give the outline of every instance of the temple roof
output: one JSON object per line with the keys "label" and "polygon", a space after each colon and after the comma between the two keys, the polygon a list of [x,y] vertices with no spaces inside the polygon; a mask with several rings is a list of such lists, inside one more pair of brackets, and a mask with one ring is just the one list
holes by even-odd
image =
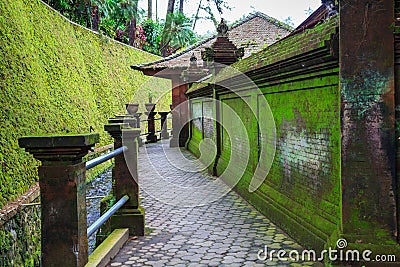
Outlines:
{"label": "temple roof", "polygon": [[[280,62],[290,59],[300,58],[313,51],[320,51],[325,50],[331,57],[335,57],[338,47],[337,35],[339,30],[339,20],[338,16],[329,16],[328,11],[323,4],[314,12],[290,34],[280,40],[243,60],[234,63],[231,68],[224,68],[216,77],[200,80],[193,84],[186,94],[201,94],[201,91],[208,87],[210,84],[214,84],[225,80],[239,74],[245,74],[254,73],[254,71],[264,69],[267,73],[267,67],[271,68],[276,67],[279,69],[284,69]],[[321,56],[318,60],[322,60]]]}
{"label": "temple roof", "polygon": [[[229,40],[238,48],[244,47],[244,59],[254,53],[259,51],[267,46],[288,35],[293,29],[289,26],[279,21],[260,12],[257,12],[252,14],[230,27],[228,34],[229,34]],[[211,47],[217,38],[217,34],[214,35],[179,52],[163,59],[157,61],[131,66],[134,70],[155,70],[159,71],[165,69],[187,69],[190,64],[190,57],[194,54],[197,59],[197,63],[200,68],[203,64],[203,61],[201,57],[201,51],[208,47]]]}

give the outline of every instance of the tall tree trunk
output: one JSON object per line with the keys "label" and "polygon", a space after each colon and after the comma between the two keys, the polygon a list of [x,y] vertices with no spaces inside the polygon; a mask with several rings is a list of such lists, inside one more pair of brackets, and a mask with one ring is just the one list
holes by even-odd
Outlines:
{"label": "tall tree trunk", "polygon": [[95,6],[92,6],[91,19],[92,17],[92,30],[97,31],[99,30],[99,23],[100,19],[99,14],[99,10],[97,5],[93,5]]}
{"label": "tall tree trunk", "polygon": [[184,0],[180,0],[180,1],[179,5],[180,3],[179,8],[179,12],[183,13]]}
{"label": "tall tree trunk", "polygon": [[138,1],[140,0],[135,0],[133,8],[134,8],[133,12],[133,16],[130,22],[129,27],[128,38],[129,36],[129,45],[133,47],[136,39],[136,27],[137,17]]}
{"label": "tall tree trunk", "polygon": [[86,28],[92,28],[92,6],[90,2],[89,1],[85,1],[85,16]]}
{"label": "tall tree trunk", "polygon": [[173,13],[175,4],[175,0],[168,0],[167,12],[166,16],[168,16],[168,14]]}
{"label": "tall tree trunk", "polygon": [[152,20],[152,1],[154,0],[148,0],[148,14],[147,16],[148,20]]}
{"label": "tall tree trunk", "polygon": [[167,12],[166,17],[165,23],[162,35],[161,48],[161,53],[163,57],[167,56],[168,46],[168,42],[169,42],[167,37],[169,34],[167,31],[171,28],[171,24],[172,22],[170,18],[169,14],[173,13],[174,10],[175,0],[168,0]]}
{"label": "tall tree trunk", "polygon": [[130,22],[129,29],[129,44],[130,46],[134,46],[134,44],[136,37],[136,19],[137,18],[133,17]]}
{"label": "tall tree trunk", "polygon": [[154,0],[156,1],[156,21],[158,24],[158,0]]}

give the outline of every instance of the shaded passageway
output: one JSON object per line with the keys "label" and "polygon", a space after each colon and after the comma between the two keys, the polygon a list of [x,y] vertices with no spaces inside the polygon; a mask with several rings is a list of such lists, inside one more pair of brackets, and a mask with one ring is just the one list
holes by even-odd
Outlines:
{"label": "shaded passageway", "polygon": [[[267,260],[263,261],[257,259],[258,252],[268,246],[268,250],[276,250],[283,249],[287,251],[296,250],[301,252],[303,248],[240,197],[215,178],[201,170],[201,166],[189,152],[175,148],[169,148],[169,143],[165,141],[161,143],[153,144],[140,148],[139,157],[139,183],[141,187],[141,205],[146,209],[146,236],[131,240],[124,246],[116,257],[111,261],[110,266],[263,266],[267,265],[292,266],[310,266],[314,263],[295,263],[288,261]],[[208,204],[207,199],[217,198],[219,194],[219,199]]]}

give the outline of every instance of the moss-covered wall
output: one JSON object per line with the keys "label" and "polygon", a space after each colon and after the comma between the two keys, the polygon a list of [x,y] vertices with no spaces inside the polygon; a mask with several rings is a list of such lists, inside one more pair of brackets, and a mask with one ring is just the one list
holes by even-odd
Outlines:
{"label": "moss-covered wall", "polygon": [[[243,175],[234,189],[258,209],[306,247],[320,249],[336,240],[341,228],[341,187],[340,164],[341,159],[340,140],[340,97],[338,67],[338,61],[335,55],[337,20],[331,20],[304,33],[282,41],[260,53],[232,65],[247,76],[257,85],[257,89],[242,90],[251,86],[239,76],[225,80],[230,71],[223,72],[216,78],[220,85],[214,87],[216,97],[220,102],[219,113],[214,113],[215,119],[221,122],[220,134],[214,137],[215,144],[220,141],[220,153],[213,170],[217,175],[229,179],[244,171]],[[251,192],[250,184],[258,163],[262,166],[267,166],[266,158],[261,158],[260,150],[261,138],[268,136],[259,121],[268,118],[264,104],[266,98],[272,112],[276,128],[276,149],[271,168],[261,185],[255,192]],[[192,116],[199,113],[198,109],[204,104],[203,98],[209,90],[200,86],[189,91]],[[188,148],[199,156],[198,146],[204,137],[204,129],[192,122]],[[267,56],[276,54],[271,59]],[[249,67],[253,72],[246,72]],[[232,115],[231,109],[237,115]],[[245,145],[248,140],[249,146]],[[204,115],[204,111],[199,112]]]}
{"label": "moss-covered wall", "polygon": [[188,142],[189,149],[192,153],[198,157],[202,156],[201,155],[199,149],[199,143],[203,140],[204,136],[203,125],[203,113],[202,111],[203,99],[199,99],[192,101],[190,104],[191,108],[190,112],[191,112],[192,119],[190,125],[190,142]]}
{"label": "moss-covered wall", "polygon": [[[40,258],[41,252],[40,237],[41,233],[40,228],[40,205],[31,205],[23,208],[14,216],[8,221],[0,227],[0,266],[40,266]],[[39,198],[33,201],[40,202]]]}
{"label": "moss-covered wall", "polygon": [[[332,234],[337,232],[340,226],[340,148],[339,93],[337,72],[332,70],[331,75],[322,79],[310,75],[308,83],[290,81],[290,86],[294,91],[285,91],[281,90],[288,84],[283,83],[273,86],[264,86],[260,87],[263,94],[250,94],[246,96],[255,100],[249,103],[263,103],[257,98],[265,98],[270,106],[274,117],[276,128],[276,149],[275,156],[268,174],[261,186],[254,192],[249,192],[250,184],[260,156],[257,150],[261,135],[257,128],[258,124],[246,102],[232,94],[221,96],[221,101],[236,111],[240,111],[239,115],[247,131],[247,137],[237,131],[229,133],[222,131],[222,151],[217,167],[217,174],[221,175],[226,169],[233,153],[237,155],[246,154],[237,147],[231,147],[231,139],[248,139],[250,147],[248,164],[243,177],[236,186],[236,190],[261,211],[283,228],[291,235],[309,247],[320,248],[327,242]],[[232,123],[231,117],[223,115],[226,109],[222,108],[222,125]],[[259,113],[266,112],[261,107],[253,106]],[[236,173],[240,170],[232,169]],[[267,164],[261,160],[261,164]]]}
{"label": "moss-covered wall", "polygon": [[[328,247],[335,248],[338,238],[346,238],[346,249],[371,250],[373,255],[392,254],[399,258],[397,206],[399,195],[396,190],[395,151],[394,125],[398,86],[394,70],[393,34],[389,26],[393,17],[393,0],[378,1],[380,5],[364,0],[352,5],[342,5],[338,16],[331,17],[304,31],[275,43],[259,53],[232,65],[236,70],[245,74],[258,86],[258,90],[254,89],[237,74],[228,68],[223,69],[214,79],[191,87],[188,92],[191,103],[198,102],[211,91],[224,105],[214,115],[224,126],[215,138],[221,153],[216,156],[213,172],[228,180],[244,170],[235,189],[258,209],[303,245],[318,251]],[[268,111],[261,103],[265,98],[271,109],[276,128],[276,149],[269,173],[255,180],[263,182],[253,193],[250,186],[257,162],[262,166],[269,164],[259,151],[263,140],[271,144],[272,128],[262,128],[260,122]],[[366,27],[362,33],[352,26],[365,24],[366,17],[356,11],[364,8],[374,15],[366,20],[372,27]],[[203,141],[197,136],[189,138],[188,148],[197,154],[196,145]],[[239,130],[226,131],[225,125],[234,125],[234,129],[239,128],[242,121],[246,131]],[[235,111],[239,117],[227,115],[228,107]],[[244,166],[237,167],[241,161],[247,162]],[[245,152],[249,152],[249,160],[245,159]],[[248,148],[243,145],[248,140],[250,144]],[[255,111],[253,116],[250,107]]]}
{"label": "moss-covered wall", "polygon": [[[158,59],[158,57],[118,43],[71,23],[38,0],[2,0],[0,4],[0,110],[0,207],[22,193],[37,180],[37,164],[32,157],[18,147],[17,138],[26,135],[36,135],[52,133],[81,133],[88,132],[91,125],[101,136],[100,146],[112,142],[102,128],[108,118],[119,112],[124,112],[124,104],[130,102],[144,103],[147,99],[133,99],[135,93],[147,78],[140,73],[130,69],[131,65]],[[165,103],[165,111],[170,103]]]}

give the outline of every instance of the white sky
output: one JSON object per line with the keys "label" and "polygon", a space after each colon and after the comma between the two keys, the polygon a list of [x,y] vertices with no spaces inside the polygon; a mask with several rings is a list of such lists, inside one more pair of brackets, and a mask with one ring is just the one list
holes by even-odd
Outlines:
{"label": "white sky", "polygon": [[[233,10],[225,10],[221,17],[215,9],[214,13],[218,22],[222,16],[229,24],[243,17],[243,15],[247,16],[250,12],[259,11],[265,13],[265,14],[282,21],[290,16],[295,26],[299,25],[307,16],[304,11],[310,8],[314,11],[321,5],[321,0],[278,0],[280,1],[272,0],[225,0],[232,9]],[[210,31],[211,32],[215,32],[215,27],[211,21],[199,20],[196,25],[195,31],[199,34],[203,35]],[[167,4],[167,0],[153,0],[153,15],[155,20],[155,13],[156,1],[158,2],[158,19],[165,19]],[[184,13],[189,17],[196,13],[199,2],[199,0],[185,0]],[[140,5],[143,9],[147,10],[147,0],[140,1]],[[202,0],[204,4],[208,0]],[[200,16],[206,14],[202,13]],[[179,0],[174,1],[179,2]]]}

